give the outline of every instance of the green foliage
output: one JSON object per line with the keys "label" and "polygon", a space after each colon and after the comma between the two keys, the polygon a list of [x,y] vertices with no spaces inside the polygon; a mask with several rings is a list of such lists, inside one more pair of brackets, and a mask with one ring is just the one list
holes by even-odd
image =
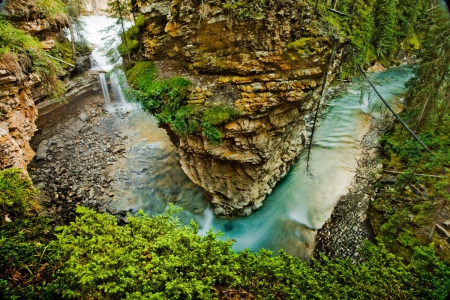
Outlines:
{"label": "green foliage", "polygon": [[239,1],[233,0],[227,0],[223,7],[224,9],[229,11],[234,16],[241,20],[248,19],[262,19],[266,16],[266,12],[270,9],[275,5],[275,0],[253,0],[255,1],[243,0]]}
{"label": "green foliage", "polygon": [[119,62],[123,55],[126,59],[125,64],[131,64],[131,53],[139,47],[138,40],[134,38],[127,38],[125,22],[127,21],[132,14],[130,2],[126,0],[108,0],[108,8],[106,11],[110,17],[116,19],[115,23],[103,30],[104,33],[108,34],[107,38],[103,38],[106,42],[101,49],[106,50],[106,56],[108,57],[111,64],[115,64]]}
{"label": "green foliage", "polygon": [[428,35],[422,42],[422,51],[418,52],[418,56],[421,60],[414,72],[414,76],[408,83],[408,91],[406,99],[411,108],[408,113],[411,119],[416,121],[413,124],[417,130],[425,130],[433,128],[437,131],[444,121],[449,104],[448,96],[450,89],[449,79],[450,55],[450,22],[448,18],[448,14],[438,9],[432,11],[431,19],[435,22],[430,26]]}
{"label": "green foliage", "polygon": [[50,229],[47,219],[35,215],[31,209],[36,206],[34,201],[36,192],[28,178],[18,169],[7,169],[0,172],[0,257],[0,298],[5,299],[36,299],[51,298],[52,291],[45,285],[52,280],[51,276],[54,270],[57,259],[49,248],[47,234]]}
{"label": "green foliage", "polygon": [[205,121],[201,123],[202,131],[202,135],[208,139],[213,145],[219,145],[222,141],[221,132],[215,127],[210,123]]}
{"label": "green foliage", "polygon": [[[63,85],[59,78],[62,73],[62,67],[58,62],[48,57],[42,47],[42,46],[38,40],[30,35],[25,34],[23,31],[18,29],[13,26],[0,15],[0,59],[4,58],[9,53],[17,61],[22,61],[17,58],[21,55],[24,55],[29,63],[22,66],[22,70],[34,72],[39,76],[44,90],[53,98],[54,98],[60,95],[65,91]],[[5,58],[8,60],[11,58]]]}
{"label": "green foliage", "polygon": [[225,105],[223,104],[221,105],[215,105],[211,107],[206,109],[203,114],[203,121],[206,122],[210,123],[212,125],[217,125],[234,120],[235,118],[239,116],[241,112],[235,108],[229,105]]}
{"label": "green foliage", "polygon": [[51,18],[53,18],[59,16],[64,16],[66,12],[65,6],[62,1],[58,0],[36,0],[36,6],[40,12],[41,11],[46,17]]}
{"label": "green foliage", "polygon": [[[221,235],[210,230],[205,236],[198,236],[198,226],[193,222],[188,226],[181,225],[178,219],[172,215],[177,212],[170,208],[168,214],[149,217],[140,212],[134,217],[128,215],[128,224],[120,226],[114,216],[97,213],[80,205],[77,209],[78,216],[73,223],[57,228],[56,240],[49,242],[47,232],[51,230],[44,218],[30,216],[0,225],[0,297],[7,299],[216,299],[242,298],[273,299],[445,299],[450,287],[450,266],[438,260],[433,251],[433,246],[416,248],[411,263],[407,264],[387,250],[380,241],[378,245],[368,244],[359,252],[364,256],[363,264],[355,264],[347,260],[330,261],[324,256],[312,261],[310,265],[281,251],[277,257],[265,249],[252,254],[249,250],[235,253],[231,248],[232,242],[219,239]],[[186,109],[185,115],[192,114],[195,109]]]}
{"label": "green foliage", "polygon": [[[139,28],[137,25],[133,25],[126,31],[124,35],[121,36],[122,43],[117,47],[117,49],[122,56],[126,55],[131,53],[139,48],[138,33],[139,35]],[[125,38],[127,42],[125,44]]]}
{"label": "green foliage", "polygon": [[210,231],[205,237],[197,235],[198,226],[194,225],[188,227],[180,225],[179,221],[168,215],[162,215],[150,218],[141,213],[136,217],[129,217],[129,224],[119,227],[114,216],[98,214],[86,208],[79,207],[77,211],[81,215],[70,225],[62,228],[55,245],[59,250],[64,262],[58,273],[58,283],[64,286],[63,296],[68,297],[105,299],[213,299],[215,295],[214,285],[230,281],[237,275],[234,269],[235,263],[232,258],[236,255],[231,251],[228,243],[216,239],[217,235]]}
{"label": "green foliage", "polygon": [[[351,43],[347,50],[346,62],[340,75],[342,77],[351,76],[358,72],[358,65],[368,66],[379,60],[386,66],[391,65],[401,51],[407,51],[411,53],[417,50],[423,37],[429,31],[429,19],[425,19],[428,15],[425,11],[431,6],[427,0],[400,0],[391,1],[385,0],[379,1],[371,0],[367,1],[361,0],[342,0],[336,2],[335,9],[346,14],[347,16],[339,15],[329,11],[329,6],[319,0],[319,13],[321,18],[337,30],[341,36],[349,38]],[[316,5],[316,0],[310,0],[311,5]]]}
{"label": "green foliage", "polygon": [[[424,246],[433,241],[440,256],[450,257],[449,243],[435,234],[436,225],[443,221],[441,216],[450,206],[450,176],[448,167],[450,163],[450,155],[448,150],[450,146],[450,117],[448,109],[450,102],[448,98],[449,85],[450,49],[450,22],[447,14],[437,8],[431,12],[430,20],[434,25],[429,28],[429,36],[422,40],[422,48],[417,56],[422,59],[414,71],[415,75],[408,83],[407,106],[401,117],[407,122],[411,128],[416,128],[420,138],[431,150],[432,154],[424,151],[398,123],[381,140],[383,152],[383,163],[386,169],[402,172],[397,178],[397,182],[393,187],[385,188],[373,206],[372,215],[380,227],[380,235],[389,246],[400,255],[407,256],[412,252],[414,246]],[[403,215],[406,210],[409,216]]]}
{"label": "green foliage", "polygon": [[397,299],[423,297],[430,299],[443,299],[450,283],[446,276],[450,270],[448,265],[437,260],[431,249],[418,248],[412,264],[404,264],[402,260],[387,251],[380,241],[378,245],[368,244],[361,251],[366,261],[359,266],[346,260],[330,261],[323,255],[319,261],[313,261],[311,266],[281,251],[277,257],[265,249],[253,254],[247,250],[236,253],[231,250],[231,242],[218,240],[218,235],[210,231],[203,238],[197,234],[198,225],[184,226],[170,214],[150,218],[142,214],[129,218],[129,224],[120,227],[113,216],[99,214],[82,206],[78,210],[79,215],[75,222],[59,229],[58,240],[50,244],[59,250],[63,263],[58,271],[55,285],[60,287],[64,297],[88,299],[214,299],[220,297],[229,297],[237,290],[240,295],[260,299]]}
{"label": "green foliage", "polygon": [[145,16],[142,14],[140,15],[136,18],[135,25],[136,26],[139,28],[143,27],[145,24]]}
{"label": "green foliage", "polygon": [[179,77],[163,80],[156,80],[156,69],[153,63],[149,62],[137,62],[133,67],[126,72],[127,79],[133,90],[128,91],[128,95],[140,102],[143,108],[157,117],[159,123],[171,125],[173,130],[182,138],[187,134],[195,135],[200,134],[207,138],[213,145],[217,145],[222,142],[221,133],[216,126],[234,120],[240,115],[240,111],[230,105],[224,104],[214,105],[210,107],[205,107],[196,105],[188,104],[184,102],[188,88],[190,84],[186,79]]}
{"label": "green foliage", "polygon": [[31,181],[26,177],[20,169],[13,168],[0,171],[0,208],[1,206],[0,215],[0,224],[6,215],[12,217],[22,216],[32,205],[36,192],[32,185]]}

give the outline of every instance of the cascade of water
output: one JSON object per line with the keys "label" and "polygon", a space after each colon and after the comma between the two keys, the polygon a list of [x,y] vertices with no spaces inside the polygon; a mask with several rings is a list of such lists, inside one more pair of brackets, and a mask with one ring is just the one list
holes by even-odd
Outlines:
{"label": "cascade of water", "polygon": [[119,76],[121,75],[117,73],[121,71],[113,71],[110,77],[110,83],[116,105],[121,109],[125,110],[129,110],[133,108],[133,106],[128,103],[125,98],[123,91],[123,88],[127,88],[127,83],[126,81],[122,83],[119,80]]}
{"label": "cascade of water", "polygon": [[[89,23],[95,23],[95,26],[87,26],[86,29],[88,31],[87,38],[89,42],[93,44],[94,50],[92,53],[92,66],[91,70],[103,72],[109,72],[113,69],[114,65],[111,64],[106,54],[105,50],[100,47],[103,46],[102,41],[105,35],[103,31],[115,23],[115,19],[102,16],[83,17],[83,19]],[[125,108],[130,108],[126,101],[120,84],[119,83],[117,71],[113,71],[110,77],[110,85],[115,106],[122,109]],[[107,85],[104,74],[100,73],[100,79],[107,108],[112,110],[111,98],[108,92]],[[126,26],[130,26],[132,24],[127,23]],[[115,48],[115,45],[111,46]]]}
{"label": "cascade of water", "polygon": [[206,234],[212,226],[214,218],[214,213],[213,215],[212,209],[209,208],[204,211],[204,218],[203,220],[201,229],[199,230],[199,234],[202,235],[206,235]]}
{"label": "cascade of water", "polygon": [[103,94],[105,100],[106,108],[108,111],[112,109],[112,106],[107,83],[105,76],[105,73],[99,73],[99,78]]}

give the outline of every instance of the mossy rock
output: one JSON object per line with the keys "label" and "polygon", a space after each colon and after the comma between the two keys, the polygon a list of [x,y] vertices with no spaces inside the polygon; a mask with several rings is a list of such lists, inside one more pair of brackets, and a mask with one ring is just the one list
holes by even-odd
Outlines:
{"label": "mossy rock", "polygon": [[139,32],[139,28],[135,25],[132,26],[127,30],[125,34],[127,38],[128,39],[132,39],[138,36]]}
{"label": "mossy rock", "polygon": [[[139,44],[138,40],[130,39],[127,40],[127,45],[125,45],[125,43],[120,44],[117,49],[121,55],[126,55],[124,54],[130,53],[135,50],[138,49],[139,45]],[[127,47],[128,44],[128,49]]]}
{"label": "mossy rock", "polygon": [[321,44],[329,42],[329,39],[325,37],[321,37],[317,38],[313,37],[309,37],[307,38],[302,38],[293,42],[292,42],[287,45],[288,53],[287,53],[292,60],[296,60],[310,56],[312,53],[316,53],[320,51],[320,47],[317,47],[317,43]]}

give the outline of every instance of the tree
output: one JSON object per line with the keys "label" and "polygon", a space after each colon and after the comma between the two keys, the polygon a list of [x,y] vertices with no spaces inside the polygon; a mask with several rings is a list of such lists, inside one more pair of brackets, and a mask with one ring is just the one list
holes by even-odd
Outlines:
{"label": "tree", "polygon": [[450,71],[450,22],[446,13],[441,9],[436,9],[430,12],[431,23],[428,36],[423,40],[423,50],[417,55],[421,60],[414,72],[415,76],[408,82],[408,93],[406,98],[408,105],[421,108],[415,112],[416,120],[416,125],[415,130],[418,132],[422,131],[427,125],[436,124],[436,130],[441,126],[445,114],[449,105],[449,101],[448,97],[450,89],[449,79]]}
{"label": "tree", "polygon": [[[131,62],[130,51],[131,53],[131,48],[129,44],[129,39],[127,39],[125,22],[127,21],[130,14],[130,8],[126,0],[109,0],[108,5],[108,10],[109,16],[117,19],[116,23],[105,30],[108,32],[112,31],[118,32],[125,47],[122,47],[123,51],[120,51],[122,55],[126,55],[129,63]],[[111,49],[108,51],[108,55],[112,61],[116,60],[117,62],[118,58],[114,53],[115,49]],[[107,43],[106,47],[114,47],[116,42],[115,38],[113,36]]]}
{"label": "tree", "polygon": [[71,39],[72,51],[72,58],[75,62],[76,60],[75,37],[75,30],[81,35],[82,27],[83,29],[83,24],[80,18],[84,3],[83,1],[71,0],[63,0],[64,2],[66,12],[69,18],[68,22]]}

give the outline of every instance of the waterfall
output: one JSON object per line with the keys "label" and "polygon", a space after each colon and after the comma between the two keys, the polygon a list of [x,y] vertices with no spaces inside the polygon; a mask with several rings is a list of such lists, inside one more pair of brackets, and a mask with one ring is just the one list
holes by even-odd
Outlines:
{"label": "waterfall", "polygon": [[105,73],[101,73],[103,72],[99,73],[99,77],[102,90],[104,96],[106,109],[108,110],[108,111],[112,109],[112,106],[108,88],[105,76]]}
{"label": "waterfall", "polygon": [[123,91],[123,89],[128,87],[126,80],[124,82],[120,82],[119,78],[121,77],[119,76],[124,76],[124,73],[120,74],[121,72],[120,70],[117,70],[113,71],[110,77],[110,83],[114,98],[115,103],[117,108],[124,110],[128,110],[132,109],[132,105],[126,101]]}
{"label": "waterfall", "polygon": [[[101,47],[105,45],[105,33],[102,31],[115,24],[116,19],[103,16],[92,16],[88,17],[83,17],[87,24],[91,24],[92,26],[86,26],[87,36],[87,40],[93,45],[92,60],[92,66],[91,70],[101,72],[99,75],[107,110],[120,109],[130,110],[132,106],[126,102],[124,95],[122,91],[122,86],[126,87],[126,83],[121,84],[119,79],[123,74],[118,73],[121,71],[114,70],[114,66],[110,61],[107,55],[107,50]],[[110,72],[110,84],[112,95],[109,94],[104,72]],[[91,3],[99,5],[107,2],[104,0],[92,0]],[[119,39],[110,46],[112,47],[116,47]],[[128,21],[125,26],[127,28],[132,25]],[[114,107],[112,104],[111,99],[114,103]]]}
{"label": "waterfall", "polygon": [[212,209],[209,207],[207,207],[204,211],[204,217],[201,227],[201,229],[199,230],[199,234],[203,236],[209,231],[213,224],[214,217]]}

